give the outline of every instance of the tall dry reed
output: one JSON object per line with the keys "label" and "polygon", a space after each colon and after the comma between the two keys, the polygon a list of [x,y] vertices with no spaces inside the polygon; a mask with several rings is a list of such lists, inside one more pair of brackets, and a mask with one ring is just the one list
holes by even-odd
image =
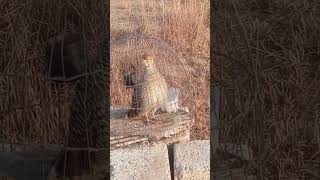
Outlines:
{"label": "tall dry reed", "polygon": [[[209,8],[209,0],[202,0],[198,1],[194,0],[175,1],[159,0],[146,1],[146,0],[133,1],[127,0],[122,0],[118,1],[111,1],[111,39],[115,39],[125,33],[132,32],[147,33],[162,40],[167,43],[179,54],[183,56],[185,60],[180,63],[189,69],[185,73],[191,76],[190,86],[193,91],[190,104],[191,111],[195,118],[195,124],[192,133],[192,138],[201,139],[205,139],[209,138],[209,42],[209,21],[210,17]],[[122,92],[123,94],[127,93],[122,86],[111,85],[111,93],[113,92],[114,96],[111,95],[112,102],[120,102],[118,94]],[[114,71],[120,71],[121,67],[117,66],[118,69],[114,69]],[[122,78],[120,77],[110,77],[113,78]],[[170,65],[170,60],[167,61]]]}

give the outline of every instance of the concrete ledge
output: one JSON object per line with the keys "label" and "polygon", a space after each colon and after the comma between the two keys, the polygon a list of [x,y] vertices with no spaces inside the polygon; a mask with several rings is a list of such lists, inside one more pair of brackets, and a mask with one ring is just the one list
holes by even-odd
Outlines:
{"label": "concrete ledge", "polygon": [[243,168],[235,169],[231,169],[232,168],[228,169],[219,169],[215,170],[218,171],[213,175],[213,179],[218,180],[257,180],[258,178],[254,175],[249,175],[248,172],[247,174]]}
{"label": "concrete ledge", "polygon": [[173,151],[174,155],[174,180],[210,180],[210,144],[209,140],[198,140],[179,144],[174,144]]}
{"label": "concrete ledge", "polygon": [[53,164],[57,157],[58,157],[61,150],[61,146],[57,145],[29,145],[7,144],[0,144],[0,179],[3,177],[10,179],[38,180],[46,178],[50,172]]}
{"label": "concrete ledge", "polygon": [[131,148],[120,149],[116,149],[111,151],[111,180],[169,180],[171,179],[169,162],[167,145],[162,143],[160,144],[156,144],[152,146],[148,147],[144,146]]}
{"label": "concrete ledge", "polygon": [[212,169],[213,175],[213,179],[222,180],[254,180],[259,179],[255,175],[250,172],[248,168],[249,162],[254,160],[252,154],[252,150],[248,146],[243,144],[222,143],[220,144],[214,144],[213,147],[212,158],[214,169]]}
{"label": "concrete ledge", "polygon": [[232,156],[236,157],[240,159],[250,161],[248,160],[253,160],[253,153],[252,151],[247,145],[241,144],[224,143],[219,143],[221,144],[215,144],[213,147],[213,149],[214,155],[219,156]]}

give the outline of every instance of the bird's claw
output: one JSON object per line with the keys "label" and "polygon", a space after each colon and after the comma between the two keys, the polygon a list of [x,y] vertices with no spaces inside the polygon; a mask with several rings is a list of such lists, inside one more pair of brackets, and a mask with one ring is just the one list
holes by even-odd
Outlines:
{"label": "bird's claw", "polygon": [[149,119],[145,121],[146,125],[150,126],[150,125],[154,124],[152,125],[156,125],[160,123],[159,121],[160,120],[156,118],[152,118],[150,119]]}

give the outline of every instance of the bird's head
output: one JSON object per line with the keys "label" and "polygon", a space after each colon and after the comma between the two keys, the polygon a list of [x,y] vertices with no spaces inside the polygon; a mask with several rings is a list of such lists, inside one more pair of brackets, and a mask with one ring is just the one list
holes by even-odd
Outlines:
{"label": "bird's head", "polygon": [[149,66],[154,64],[154,60],[152,56],[151,55],[146,53],[147,54],[145,54],[142,56],[143,64],[148,67]]}

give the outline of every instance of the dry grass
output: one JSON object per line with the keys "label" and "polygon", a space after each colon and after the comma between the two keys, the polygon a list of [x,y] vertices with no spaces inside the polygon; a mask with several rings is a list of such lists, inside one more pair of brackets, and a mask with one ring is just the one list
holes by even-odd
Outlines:
{"label": "dry grass", "polygon": [[70,96],[69,91],[73,87],[66,84],[51,89],[49,85],[51,81],[47,77],[45,67],[49,60],[45,56],[45,49],[47,45],[48,38],[62,33],[64,29],[70,32],[83,32],[87,38],[88,46],[91,50],[89,52],[89,59],[93,56],[98,56],[97,48],[101,46],[101,40],[97,39],[102,35],[101,11],[100,10],[99,1],[58,1],[14,0],[2,2],[0,9],[0,122],[1,126],[0,137],[0,142],[11,143],[59,143],[63,142],[68,118],[68,108],[70,101]]}
{"label": "dry grass", "polygon": [[[134,1],[126,0],[111,0],[111,39],[117,42],[117,38],[121,38],[125,34],[131,32],[151,34],[150,35],[163,41],[170,45],[177,53],[183,57],[183,60],[177,59],[171,51],[165,50],[157,45],[152,49],[164,65],[159,65],[159,67],[168,68],[161,70],[173,86],[177,87],[182,90],[182,94],[185,98],[185,104],[190,108],[192,113],[195,117],[195,123],[192,134],[193,139],[209,139],[209,17],[209,0],[203,0],[199,1],[195,0],[171,1],[165,0],[153,0],[149,1],[145,0]],[[111,82],[111,103],[113,106],[128,105],[130,97],[125,90],[125,87],[121,83],[123,72],[126,68],[124,64],[121,65],[117,64],[116,59],[122,59],[132,56],[132,50],[118,55],[114,53],[111,67]],[[186,71],[175,67],[185,66]],[[147,43],[153,43],[150,39]],[[191,95],[189,89],[193,89]],[[110,44],[116,48],[117,45]],[[182,73],[173,73],[180,71]]]}
{"label": "dry grass", "polygon": [[259,173],[264,175],[265,179],[301,179],[320,178],[319,170],[320,166],[319,109],[320,86],[319,71],[320,66],[319,9],[319,2],[303,0],[299,1],[280,0],[266,1],[252,1],[236,0],[234,1],[220,1],[216,24],[217,30],[217,48],[214,56],[218,59],[215,63],[213,73],[214,81],[222,85],[224,94],[221,98],[220,111],[222,133],[221,140],[229,142],[249,144],[256,152],[255,156],[259,161],[253,162],[256,166]]}

